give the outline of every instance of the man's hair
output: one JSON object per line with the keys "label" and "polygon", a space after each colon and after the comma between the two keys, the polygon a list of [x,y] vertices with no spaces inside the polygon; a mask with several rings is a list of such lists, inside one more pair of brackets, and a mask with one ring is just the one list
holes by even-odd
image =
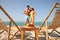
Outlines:
{"label": "man's hair", "polygon": [[30,7],[28,4],[27,7]]}

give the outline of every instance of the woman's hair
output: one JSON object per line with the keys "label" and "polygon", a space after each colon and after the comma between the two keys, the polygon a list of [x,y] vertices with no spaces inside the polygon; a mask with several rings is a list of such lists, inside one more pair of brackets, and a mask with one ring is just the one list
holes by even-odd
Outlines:
{"label": "woman's hair", "polygon": [[34,11],[34,8],[31,9]]}

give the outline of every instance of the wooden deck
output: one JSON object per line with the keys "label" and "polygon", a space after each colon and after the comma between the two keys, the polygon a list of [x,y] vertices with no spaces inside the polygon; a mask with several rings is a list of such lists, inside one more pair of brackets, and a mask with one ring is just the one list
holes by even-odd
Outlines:
{"label": "wooden deck", "polygon": [[21,28],[21,40],[24,40],[24,35],[25,31],[35,31],[35,39],[38,40],[38,28]]}

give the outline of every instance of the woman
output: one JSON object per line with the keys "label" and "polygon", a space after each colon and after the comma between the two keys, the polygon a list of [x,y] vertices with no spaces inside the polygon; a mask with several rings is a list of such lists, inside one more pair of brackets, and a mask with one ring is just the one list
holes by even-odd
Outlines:
{"label": "woman", "polygon": [[29,25],[30,13],[30,6],[28,4],[27,7],[24,11],[25,17],[25,26],[28,26]]}
{"label": "woman", "polygon": [[30,26],[34,26],[34,16],[35,12],[33,7],[30,13]]}

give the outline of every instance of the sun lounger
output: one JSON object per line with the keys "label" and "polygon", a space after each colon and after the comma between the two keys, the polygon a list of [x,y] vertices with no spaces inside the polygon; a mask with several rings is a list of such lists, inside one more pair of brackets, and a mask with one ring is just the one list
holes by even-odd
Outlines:
{"label": "sun lounger", "polygon": [[0,20],[0,29],[2,29],[6,31],[7,33],[8,31],[8,27],[5,26],[1,19]]}
{"label": "sun lounger", "polygon": [[47,20],[51,14],[55,7],[56,8],[60,8],[60,7],[55,6],[59,4],[57,3],[55,3],[48,15],[44,21],[42,25],[39,29],[40,31],[45,23],[46,23],[46,29],[45,27],[46,33],[46,40],[48,40],[48,29],[54,29],[50,32],[53,33],[51,32],[55,31],[60,34],[60,32],[59,32],[56,30],[59,26],[60,28],[60,10],[57,10],[55,15],[54,16],[54,17],[50,25],[48,27]]}
{"label": "sun lounger", "polygon": [[[54,31],[55,31],[60,34],[60,31],[59,33],[56,29],[60,27],[60,10],[57,10],[55,15],[54,16],[54,17],[50,25],[48,26],[46,23],[47,29],[47,30],[50,29],[54,29],[50,32],[52,33]],[[47,33],[46,36],[48,33],[47,31]]]}
{"label": "sun lounger", "polygon": [[10,23],[10,27],[9,28],[5,26],[3,22],[1,20],[0,23],[0,29],[1,27],[4,31],[1,32],[1,33],[5,31],[9,32],[8,33],[8,40],[10,39],[9,36],[10,38],[10,33],[11,29],[10,31],[11,26],[11,22],[13,23],[17,29],[21,32],[21,28],[18,27],[18,26],[14,21],[8,14],[3,8],[0,4],[0,9],[10,20],[11,21]]}

